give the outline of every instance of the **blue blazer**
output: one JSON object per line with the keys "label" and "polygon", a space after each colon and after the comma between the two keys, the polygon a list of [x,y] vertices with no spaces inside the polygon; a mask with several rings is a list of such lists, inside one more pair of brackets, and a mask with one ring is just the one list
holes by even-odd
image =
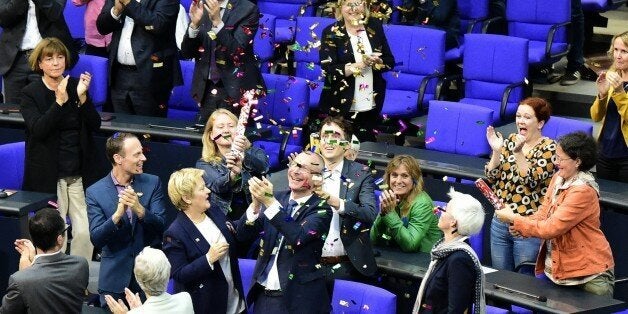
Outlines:
{"label": "blue blazer", "polygon": [[111,218],[117,207],[118,201],[118,192],[109,173],[86,190],[86,199],[91,241],[94,246],[102,249],[99,279],[99,291],[122,293],[129,284],[133,275],[134,258],[145,246],[158,245],[165,226],[165,209],[160,178],[149,174],[134,175],[133,187],[135,191],[144,193],[139,199],[141,204],[145,209],[145,217],[140,220],[133,212],[132,223],[125,214],[116,226]]}
{"label": "blue blazer", "polygon": [[373,276],[377,270],[377,266],[373,253],[372,245],[369,231],[376,217],[378,212],[375,206],[376,202],[375,198],[373,178],[370,169],[365,165],[345,159],[343,165],[341,172],[341,176],[347,179],[340,186],[339,197],[345,200],[345,212],[340,215],[340,238],[347,254],[350,258],[352,264],[357,271],[366,276]]}
{"label": "blue blazer", "polygon": [[437,264],[428,278],[423,279],[427,280],[420,313],[462,313],[466,311],[471,314],[474,300],[475,290],[475,283],[476,273],[473,260],[468,254],[463,251],[455,251]]}
{"label": "blue blazer", "polygon": [[[237,235],[239,239],[244,241],[256,237],[263,231],[258,258],[253,273],[252,286],[247,297],[247,304],[253,304],[258,294],[263,292],[260,285],[255,284],[269,262],[273,247],[280,233],[285,237],[279,252],[277,263],[283,302],[290,313],[329,313],[331,309],[329,296],[326,289],[324,268],[319,265],[324,240],[322,235],[328,232],[331,220],[331,207],[316,195],[312,195],[308,201],[291,217],[281,209],[270,221],[262,212],[253,225],[246,224],[246,213],[237,223]],[[284,209],[288,206],[290,191],[274,193],[276,198]]]}
{"label": "blue blazer", "polygon": [[[228,301],[228,284],[219,262],[215,262],[211,270],[206,255],[211,246],[190,219],[183,212],[179,212],[173,222],[164,233],[163,249],[172,266],[171,275],[175,282],[175,292],[185,291],[191,295],[195,313],[226,313]],[[236,243],[235,238],[228,229],[225,214],[218,208],[211,207],[206,213],[219,229],[229,244],[229,253],[232,277],[236,289],[243,300],[244,296],[238,261]]]}

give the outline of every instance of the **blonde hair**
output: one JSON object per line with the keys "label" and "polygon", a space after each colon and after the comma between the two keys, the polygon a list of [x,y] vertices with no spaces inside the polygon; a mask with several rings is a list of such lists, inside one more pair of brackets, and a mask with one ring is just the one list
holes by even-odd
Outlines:
{"label": "blonde hair", "polygon": [[[616,35],[612,38],[609,50],[608,49],[607,54],[612,58],[613,58],[614,48],[614,43],[617,38],[620,38],[624,45],[628,47],[628,30],[624,32]],[[617,71],[615,67],[615,60],[613,60],[613,62],[610,68],[609,67],[609,71],[617,72]]]}
{"label": "blonde hair", "polygon": [[[351,0],[338,0],[334,13],[336,20],[341,21],[343,20],[342,11],[342,7],[345,2]],[[364,19],[362,20],[366,21],[369,19],[370,15],[370,1],[364,0],[358,0],[363,2],[364,8]]]}
{"label": "blonde hair", "polygon": [[168,182],[168,195],[171,201],[176,208],[181,211],[185,211],[189,206],[189,204],[185,202],[184,197],[191,198],[194,192],[196,185],[199,180],[203,181],[204,171],[196,168],[184,168],[173,173],[172,173]]}
{"label": "blonde hair", "polygon": [[218,163],[222,161],[222,157],[216,144],[211,135],[214,123],[218,116],[222,114],[228,116],[232,120],[237,123],[238,121],[237,117],[233,113],[226,109],[221,108],[214,111],[210,116],[207,121],[202,139],[203,146],[201,160],[210,163]]}
{"label": "blonde hair", "polygon": [[33,50],[31,54],[28,59],[28,63],[32,70],[40,74],[43,74],[43,70],[40,68],[39,63],[45,57],[52,56],[55,54],[59,54],[65,56],[65,69],[68,70],[71,63],[69,50],[67,48],[58,38],[53,37],[49,37],[41,40]]}
{"label": "blonde hair", "polygon": [[405,212],[410,206],[413,199],[423,191],[423,187],[424,183],[422,176],[422,172],[420,168],[418,163],[414,157],[407,155],[398,155],[393,158],[388,164],[386,168],[384,177],[386,185],[390,185],[390,174],[402,165],[405,166],[413,181],[413,187],[411,191],[402,201],[405,201],[402,208]]}

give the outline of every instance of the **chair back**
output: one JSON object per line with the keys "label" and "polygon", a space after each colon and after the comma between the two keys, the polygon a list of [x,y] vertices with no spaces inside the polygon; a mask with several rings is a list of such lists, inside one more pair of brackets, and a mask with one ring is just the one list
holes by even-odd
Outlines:
{"label": "chair back", "polygon": [[593,129],[593,125],[589,122],[566,118],[555,116],[551,116],[547,122],[543,127],[541,132],[543,136],[546,136],[552,139],[557,140],[562,136],[570,133],[578,131],[582,131],[589,135],[592,135]]}
{"label": "chair back", "polygon": [[409,118],[421,115],[429,102],[435,98],[437,84],[439,80],[439,76],[445,72],[445,31],[425,27],[396,25],[385,25],[384,30],[389,45],[396,62],[393,70],[383,73],[387,83],[386,92],[382,113],[392,117],[402,117]]}
{"label": "chair back", "polygon": [[347,314],[360,313],[396,314],[396,295],[384,289],[362,283],[337,279],[335,281],[332,299],[332,313],[343,313]]}
{"label": "chair back", "polygon": [[259,26],[253,42],[253,49],[260,62],[260,69],[262,73],[269,73],[272,62],[271,61],[274,56],[274,40],[273,36],[276,22],[276,16],[269,14],[261,14],[259,22]]}
{"label": "chair back", "polygon": [[319,102],[321,93],[324,85],[324,78],[322,74],[319,57],[320,45],[323,30],[337,20],[323,17],[298,17],[296,20],[296,29],[295,42],[300,48],[294,51],[294,60],[296,63],[296,76],[306,79],[310,88],[310,94],[309,107],[313,108],[317,107]]}
{"label": "chair back", "polygon": [[479,106],[461,103],[444,101],[431,101],[426,124],[426,130],[425,137],[426,149],[458,154],[476,156],[487,156],[490,151],[490,147],[486,139],[486,128],[493,123],[493,110]]}
{"label": "chair back", "polygon": [[180,60],[180,62],[183,80],[183,85],[173,87],[171,96],[169,99],[167,117],[173,119],[179,120],[194,121],[199,110],[198,102],[192,98],[191,93],[192,84],[195,62],[191,60]]}
{"label": "chair back", "polygon": [[8,189],[19,190],[22,188],[24,172],[25,154],[25,142],[14,142],[16,143],[11,143],[0,145],[0,159],[3,164],[3,173],[0,177],[0,189]]}
{"label": "chair back", "polygon": [[[460,18],[460,28],[461,34],[470,33],[480,33],[483,25],[482,21],[488,17],[489,13],[489,0],[457,0],[457,6]],[[471,29],[468,28],[471,26]]]}
{"label": "chair back", "polygon": [[87,72],[91,73],[92,77],[88,92],[93,104],[99,109],[101,109],[103,104],[106,102],[109,90],[108,81],[108,74],[109,70],[108,63],[108,59],[103,57],[90,55],[81,55],[76,65],[68,72],[72,77],[79,78],[82,73]]}
{"label": "chair back", "polygon": [[63,12],[64,18],[68,26],[72,38],[77,39],[85,39],[85,26],[84,17],[86,9],[86,5],[76,6],[71,1],[67,1]]}
{"label": "chair back", "polygon": [[280,43],[287,43],[293,41],[296,30],[296,18],[302,16],[316,16],[316,8],[313,1],[305,0],[275,0],[271,1],[267,0],[260,0],[256,2],[261,13],[268,13],[276,16],[276,23],[274,35],[275,42]]}

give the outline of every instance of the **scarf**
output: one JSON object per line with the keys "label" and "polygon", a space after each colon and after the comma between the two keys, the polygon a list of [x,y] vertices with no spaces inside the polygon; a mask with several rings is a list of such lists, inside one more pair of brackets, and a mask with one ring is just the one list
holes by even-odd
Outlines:
{"label": "scarf", "polygon": [[437,264],[445,259],[454,252],[458,251],[462,251],[468,254],[473,260],[476,273],[475,284],[474,309],[473,313],[486,313],[486,308],[484,292],[485,278],[482,267],[476,254],[469,245],[464,242],[468,237],[466,236],[461,236],[448,243],[445,243],[443,238],[436,242],[431,252],[431,260],[420,286],[417,298],[414,305],[412,312],[414,314],[418,313],[422,304],[422,300],[426,284],[430,278],[432,272]]}

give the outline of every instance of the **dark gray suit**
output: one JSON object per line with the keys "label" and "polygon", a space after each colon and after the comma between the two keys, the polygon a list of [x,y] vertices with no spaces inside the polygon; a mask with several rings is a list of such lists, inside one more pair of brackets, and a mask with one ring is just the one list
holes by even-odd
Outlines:
{"label": "dark gray suit", "polygon": [[59,252],[53,255],[37,257],[33,265],[10,276],[6,295],[3,298],[0,313],[80,313],[82,308],[83,296],[88,284],[89,270],[87,260],[83,257],[67,255]]}

